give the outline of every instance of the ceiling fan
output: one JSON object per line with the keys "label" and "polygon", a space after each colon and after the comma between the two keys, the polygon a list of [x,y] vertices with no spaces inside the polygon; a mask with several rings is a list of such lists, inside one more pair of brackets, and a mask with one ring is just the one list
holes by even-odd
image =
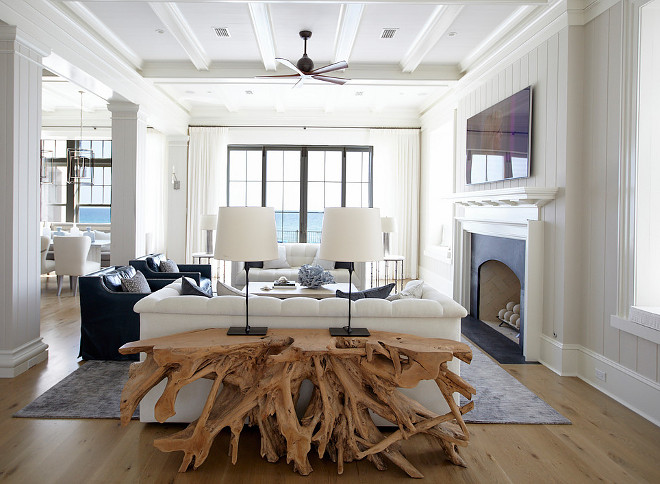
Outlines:
{"label": "ceiling fan", "polygon": [[299,32],[300,37],[304,40],[304,52],[302,57],[294,65],[290,60],[282,58],[276,58],[277,61],[295,71],[297,74],[266,76],[256,76],[262,78],[295,77],[300,78],[293,87],[302,87],[304,80],[313,79],[329,82],[335,84],[342,85],[346,83],[349,79],[328,76],[323,74],[337,70],[344,69],[348,67],[347,61],[341,61],[315,69],[312,59],[308,57],[306,50],[307,40],[312,37],[312,32],[308,30],[304,30]]}

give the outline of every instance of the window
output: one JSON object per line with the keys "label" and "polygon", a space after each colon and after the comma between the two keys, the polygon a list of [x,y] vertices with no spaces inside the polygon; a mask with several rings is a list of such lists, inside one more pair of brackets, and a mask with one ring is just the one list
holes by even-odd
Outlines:
{"label": "window", "polygon": [[324,207],[350,206],[359,207],[372,207],[372,147],[312,146],[241,146],[229,145],[228,150],[228,178],[227,206],[271,206],[275,208],[278,238],[279,242],[320,242]]}
{"label": "window", "polygon": [[[71,140],[42,140],[43,150],[49,150],[53,152],[53,183],[45,185],[44,195],[46,199],[46,220],[54,222],[99,223],[110,223],[112,188],[112,163],[111,140],[85,140],[81,141]],[[84,149],[91,149],[94,153],[93,165],[91,169],[91,181],[67,184],[67,148]]]}

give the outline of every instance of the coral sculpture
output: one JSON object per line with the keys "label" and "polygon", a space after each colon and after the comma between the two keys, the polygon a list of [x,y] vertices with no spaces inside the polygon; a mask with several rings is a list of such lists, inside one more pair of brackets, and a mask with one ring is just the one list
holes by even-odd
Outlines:
{"label": "coral sculpture", "polygon": [[300,284],[309,288],[317,288],[325,284],[335,283],[334,277],[329,272],[324,270],[321,266],[304,264],[299,270],[298,277],[298,281]]}

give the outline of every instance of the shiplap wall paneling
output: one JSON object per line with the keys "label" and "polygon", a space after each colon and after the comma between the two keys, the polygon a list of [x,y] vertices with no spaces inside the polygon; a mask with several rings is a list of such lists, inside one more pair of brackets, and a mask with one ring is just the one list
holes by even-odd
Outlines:
{"label": "shiplap wall paneling", "polygon": [[47,345],[43,344],[40,334],[40,267],[39,212],[40,200],[39,177],[39,145],[41,125],[41,58],[47,53],[32,46],[33,42],[20,36],[14,26],[0,26],[0,124],[0,148],[4,151],[0,160],[4,186],[0,198],[0,210],[3,222],[0,226],[0,248],[2,256],[3,277],[0,281],[0,377],[13,377],[47,358]]}
{"label": "shiplap wall paneling", "polygon": [[618,203],[619,163],[619,142],[621,126],[621,104],[620,100],[621,86],[621,31],[622,9],[620,4],[609,10],[608,61],[609,62],[607,83],[608,87],[607,102],[608,107],[606,144],[607,158],[606,164],[605,237],[605,261],[604,284],[605,294],[604,298],[603,343],[603,355],[615,361],[619,361],[619,343],[620,331],[609,324],[609,315],[617,314],[617,265],[612,262],[617,260],[618,242]]}

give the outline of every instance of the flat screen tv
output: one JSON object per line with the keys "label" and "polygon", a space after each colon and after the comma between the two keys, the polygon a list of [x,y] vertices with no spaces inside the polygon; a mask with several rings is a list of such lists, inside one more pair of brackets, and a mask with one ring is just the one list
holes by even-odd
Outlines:
{"label": "flat screen tv", "polygon": [[530,177],[531,131],[531,115],[532,99],[530,86],[497,103],[467,120],[466,161],[466,184],[477,184],[517,178]]}

